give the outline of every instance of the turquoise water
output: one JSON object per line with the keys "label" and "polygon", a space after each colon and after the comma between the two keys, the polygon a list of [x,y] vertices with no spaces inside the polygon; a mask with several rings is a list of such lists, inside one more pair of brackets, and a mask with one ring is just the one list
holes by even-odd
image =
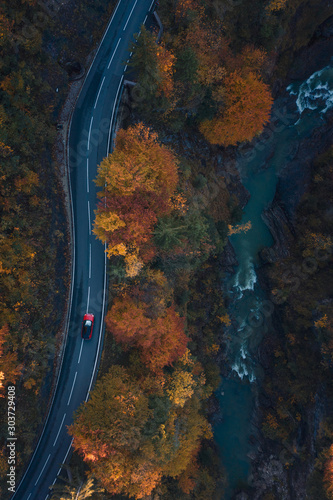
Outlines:
{"label": "turquoise water", "polygon": [[[224,500],[230,500],[234,491],[247,481],[250,472],[250,461],[248,454],[254,449],[248,440],[254,431],[251,426],[251,417],[253,409],[256,380],[261,378],[260,367],[256,365],[253,357],[265,333],[270,326],[272,307],[257,282],[256,268],[259,264],[258,253],[262,248],[273,243],[272,235],[261,217],[262,211],[273,201],[279,172],[290,158],[298,141],[306,137],[317,127],[323,124],[324,113],[333,106],[333,68],[327,67],[315,73],[306,81],[293,84],[286,89],[296,98],[291,110],[283,108],[283,112],[273,111],[270,131],[263,135],[256,147],[248,157],[242,154],[237,166],[243,183],[252,196],[244,210],[241,224],[251,223],[251,228],[246,232],[241,232],[230,237],[239,264],[234,275],[227,277],[224,287],[230,302],[229,311],[232,323],[227,332],[228,340],[226,346],[227,357],[231,370],[229,377],[224,379],[217,395],[221,405],[222,421],[215,429],[215,438],[220,448],[222,459],[228,477],[228,486],[224,496]],[[279,102],[275,102],[275,109],[279,111]]]}

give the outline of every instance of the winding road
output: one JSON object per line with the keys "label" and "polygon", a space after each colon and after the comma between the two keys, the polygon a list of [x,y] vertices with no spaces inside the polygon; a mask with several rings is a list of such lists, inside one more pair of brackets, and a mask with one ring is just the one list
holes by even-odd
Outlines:
{"label": "winding road", "polygon": [[[69,161],[74,233],[74,254],[71,310],[67,341],[62,366],[53,401],[43,433],[28,467],[11,500],[45,500],[50,498],[49,486],[54,484],[71,449],[71,438],[67,432],[67,428],[73,421],[73,413],[83,401],[88,399],[90,390],[96,378],[103,338],[103,322],[106,305],[106,257],[103,246],[92,233],[92,224],[97,201],[97,190],[94,182],[97,172],[97,166],[110,150],[113,124],[116,112],[117,100],[122,85],[129,44],[153,7],[154,0],[119,0],[82,89],[73,115],[69,138]],[[83,316],[86,312],[92,313],[96,316],[92,340],[81,340],[81,327]]]}

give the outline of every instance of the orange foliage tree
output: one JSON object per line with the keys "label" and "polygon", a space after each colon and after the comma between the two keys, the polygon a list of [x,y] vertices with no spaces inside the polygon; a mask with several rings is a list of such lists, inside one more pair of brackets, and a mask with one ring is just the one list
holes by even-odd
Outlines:
{"label": "orange foliage tree", "polygon": [[187,467],[178,477],[178,483],[181,489],[185,494],[189,495],[194,488],[196,484],[196,478],[198,474],[199,467],[197,461],[197,455],[200,449],[199,447],[194,450],[192,458],[189,462]]}
{"label": "orange foliage tree", "polygon": [[251,72],[243,76],[237,70],[228,76],[225,80],[226,105],[222,113],[212,120],[206,120],[201,124],[200,129],[208,141],[213,144],[219,144],[224,146],[235,145],[240,142],[252,140],[251,139],[262,131],[264,124],[268,122],[273,101],[269,88],[266,84],[262,82],[258,76]]}
{"label": "orange foliage tree", "polygon": [[123,367],[113,366],[110,370],[96,385],[88,402],[84,403],[76,414],[74,424],[69,427],[69,432],[74,438],[73,445],[83,456],[85,462],[89,463],[92,473],[111,494],[126,494],[140,498],[149,494],[161,478],[160,469],[149,459],[149,455],[142,449],[142,432],[147,421],[153,415],[148,405],[148,399],[138,384]]}
{"label": "orange foliage tree", "polygon": [[228,57],[228,69],[230,73],[236,71],[240,71],[244,75],[250,73],[250,72],[255,73],[259,76],[262,74],[269,61],[266,51],[264,49],[258,48],[252,45],[248,45],[244,47],[241,53],[236,56],[232,55],[233,56]]}
{"label": "orange foliage tree", "polygon": [[173,69],[175,60],[175,56],[163,45],[159,45],[157,48],[157,65],[160,77],[160,81],[158,87],[158,92],[161,93],[163,92],[167,99],[171,99],[174,87],[173,76]]}
{"label": "orange foliage tree", "polygon": [[166,194],[169,196],[173,193],[178,181],[177,168],[177,161],[173,152],[166,146],[159,143],[157,133],[153,132],[149,127],[145,127],[142,123],[130,127],[126,130],[122,129],[118,131],[116,138],[114,152],[102,161],[98,169],[97,185],[103,187],[106,182],[105,190],[107,194],[114,195],[129,195],[134,193],[138,189],[142,189],[160,194]]}
{"label": "orange foliage tree", "polygon": [[99,239],[108,243],[108,256],[134,254],[147,262],[155,252],[151,241],[153,228],[159,216],[170,212],[172,208],[171,198],[178,183],[177,160],[173,152],[167,147],[159,143],[157,134],[141,123],[126,130],[121,130],[117,133],[115,148],[112,154],[103,160],[98,170],[97,185],[103,188],[100,194],[104,199],[98,206],[94,228],[94,232]]}
{"label": "orange foliage tree", "polygon": [[158,216],[170,211],[168,200],[159,196],[153,192],[137,189],[133,194],[126,196],[110,196],[107,194],[105,203],[100,203],[96,213],[94,232],[101,240],[108,242],[108,256],[116,255],[139,254],[143,261],[148,261],[154,254],[154,249],[152,241],[152,232],[158,220]]}
{"label": "orange foliage tree", "polygon": [[[147,497],[160,482],[163,476],[180,477],[183,490],[189,492],[195,485],[196,466],[191,467],[200,448],[202,438],[210,439],[212,435],[210,425],[201,413],[198,399],[203,389],[204,380],[200,366],[191,357],[188,351],[176,364],[176,373],[190,372],[193,382],[191,391],[185,390],[183,404],[174,403],[167,390],[174,387],[174,376],[170,372],[157,379],[152,376],[137,379],[123,367],[115,366],[97,383],[88,402],[82,404],[75,416],[74,423],[68,430],[74,439],[73,447],[82,454],[92,473],[109,493],[125,495],[139,499]],[[177,374],[177,391],[182,392]]]}
{"label": "orange foliage tree", "polygon": [[135,347],[139,351],[141,360],[149,369],[155,373],[160,373],[164,366],[170,365],[185,353],[188,339],[184,332],[184,321],[176,312],[174,306],[165,309],[163,313],[157,317],[152,317],[150,313],[149,305],[135,297],[126,296],[116,298],[114,303],[106,318],[106,323],[107,327],[112,333],[117,341],[125,346],[125,348]]}

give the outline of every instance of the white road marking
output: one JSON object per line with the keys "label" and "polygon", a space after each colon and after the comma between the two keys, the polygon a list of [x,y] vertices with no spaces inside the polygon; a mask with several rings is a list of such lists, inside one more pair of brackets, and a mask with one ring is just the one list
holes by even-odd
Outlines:
{"label": "white road marking", "polygon": [[[36,486],[51,456],[50,453],[34,486]],[[125,30],[135,7],[138,0],[136,0],[125,25],[124,30]],[[93,117],[91,119],[88,138],[88,148],[89,150],[91,130],[92,128]],[[68,405],[72,395],[77,375],[76,371],[71,392],[68,403]],[[105,78],[104,76],[96,101],[95,108],[102,88]],[[89,388],[88,393],[89,394],[93,379],[96,367],[96,363],[95,361],[94,371],[91,380]],[[104,314],[105,302],[105,286],[104,289],[103,305],[102,310]],[[72,445],[73,439],[70,445],[65,456],[64,462],[66,461],[69,451]],[[90,233],[90,211],[89,200],[88,202],[89,228]],[[56,439],[57,440],[66,414],[65,414],[61,425],[58,432]],[[121,2],[119,2],[114,13],[110,22],[111,23],[116,12]],[[112,116],[114,115],[115,106],[117,101],[115,100],[113,109]],[[122,82],[123,77],[122,77],[118,88],[117,95]],[[88,176],[88,158],[87,160],[87,178]],[[114,52],[114,54],[120,42],[119,38],[117,46]],[[89,185],[87,182],[87,190],[89,193]],[[90,288],[89,286],[88,295],[88,299],[90,292]],[[151,8],[155,0],[153,0],[150,7]],[[108,68],[113,60],[111,58]],[[30,493],[27,500],[31,497],[31,493]],[[57,475],[59,475],[61,468],[60,468]],[[101,329],[102,331],[103,324],[101,324]],[[48,493],[45,500],[49,497]],[[105,259],[105,266],[106,264],[106,257]],[[146,15],[145,22],[146,21],[147,17]],[[56,480],[52,483],[54,484]]]}
{"label": "white road marking", "polygon": [[124,69],[124,73],[127,69],[128,65],[126,63],[126,65]]}
{"label": "white road marking", "polygon": [[[99,337],[97,351],[97,356],[95,357],[95,361],[93,371],[90,382],[85,401],[88,400],[96,369],[102,336],[103,324],[106,296],[106,280],[107,260],[106,253],[107,245],[105,242],[104,247],[105,251],[104,252],[104,278],[103,297],[102,312],[101,317],[102,319],[100,327]],[[122,75],[118,87],[116,95],[114,102],[112,113],[110,121],[109,135],[107,149],[106,153],[108,156],[110,149],[110,145],[112,128],[115,109],[118,97],[119,92],[125,75]],[[63,462],[65,463],[69,449]],[[140,36],[141,29],[139,34]]]}
{"label": "white road marking", "polygon": [[55,478],[52,484],[52,487],[54,485],[57,480],[57,478]]}
{"label": "white road marking", "polygon": [[155,1],[156,0],[152,0],[152,2],[150,6],[149,11],[150,11]]}
{"label": "white road marking", "polygon": [[93,117],[91,117],[90,126],[88,136],[87,150],[89,150],[90,142],[91,129],[92,127]]}
{"label": "white road marking", "polygon": [[132,56],[133,52],[130,52],[130,58]]}
{"label": "white road marking", "polygon": [[77,375],[77,373],[76,371],[74,378],[74,379],[71,390],[68,401],[67,406],[69,405],[72,395],[76,379]]}
{"label": "white road marking", "polygon": [[87,177],[87,193],[89,193],[89,160],[87,157],[87,166],[86,170],[87,172],[86,171]]}
{"label": "white road marking", "polygon": [[38,477],[35,483],[35,487],[36,486],[46,466],[49,460],[51,455],[49,453],[49,455],[41,471],[41,472]]}
{"label": "white road marking", "polygon": [[[109,27],[111,24],[116,13],[119,6],[121,2],[121,0],[120,0],[113,14],[111,19],[107,30],[109,29]],[[101,45],[105,37],[106,33],[105,34],[100,45]]]}
{"label": "white road marking", "polygon": [[85,82],[93,66],[101,47],[107,34],[109,30],[113,20],[115,16],[120,4],[121,4],[121,0],[119,0],[117,5],[114,11],[111,19],[105,31],[102,39],[100,43],[97,51],[90,66],[85,78]]}
{"label": "white road marking", "polygon": [[143,24],[145,24],[148,16],[146,15],[145,19],[144,20]]}
{"label": "white road marking", "polygon": [[[67,451],[63,461],[62,463],[64,464],[65,463],[69,452],[72,446],[73,441],[73,437],[70,444],[70,445]],[[58,477],[62,469],[62,467],[60,467],[57,473],[57,475]],[[57,478],[56,478],[53,484],[54,484]]]}
{"label": "white road marking", "polygon": [[94,109],[96,109],[96,107],[100,94],[101,90],[105,80],[105,76],[104,76],[98,92],[98,94],[95,102]]}
{"label": "white road marking", "polygon": [[88,291],[87,306],[87,314],[89,309],[90,294],[90,286],[88,287]]}
{"label": "white road marking", "polygon": [[49,496],[49,495],[48,493],[44,500],[47,500]]}
{"label": "white road marking", "polygon": [[106,253],[107,245],[105,242],[104,247],[105,250],[104,255],[104,286],[103,301],[101,318],[102,318],[99,335],[99,338],[97,350],[97,356],[96,354],[95,361],[93,371],[90,383],[85,401],[89,400],[88,399],[95,373],[98,359],[98,355],[100,348],[101,341],[102,337],[103,323],[105,304],[106,294],[106,276],[107,264],[107,260]]}
{"label": "white road marking", "polygon": [[111,58],[109,63],[107,69],[109,69],[113,59],[116,51],[118,47],[121,40],[121,38],[119,38],[119,39],[116,46]]}
{"label": "white road marking", "polygon": [[56,443],[60,433],[64,420],[66,416],[66,412],[64,415],[58,431],[57,435],[53,444],[54,447]]}
{"label": "white road marking", "polygon": [[81,355],[83,346],[83,342],[84,342],[82,338],[81,340],[81,346],[78,360],[78,364],[80,363]]}
{"label": "white road marking", "polygon": [[89,251],[89,278],[91,278],[91,271],[92,257],[91,244],[90,242]]}
{"label": "white road marking", "polygon": [[88,221],[89,231],[89,235],[91,235],[91,225],[90,210],[90,202],[88,199]]}
{"label": "white road marking", "polygon": [[[71,310],[72,306],[72,302],[74,287],[75,265],[75,226],[73,204],[71,201],[71,209],[73,228],[73,255],[72,278],[71,295],[69,317]],[[105,38],[108,33],[113,20],[121,3],[121,0],[119,0],[116,7],[114,11],[111,19],[105,31],[102,39],[100,43],[97,51],[86,75],[86,79],[87,78],[91,70]],[[29,465],[23,476],[20,481],[19,485],[16,489],[16,491],[23,481],[30,469],[31,464],[38,450],[40,443],[45,431],[46,426],[48,422],[50,414],[50,410],[49,410],[46,421],[44,426],[43,431],[35,448],[33,455],[30,460]],[[59,380],[59,375],[57,378],[56,386],[53,393],[52,399],[52,403],[53,403],[56,390],[58,386]],[[73,438],[65,456],[64,463],[66,459],[70,449],[72,445]],[[73,199],[72,192],[71,184],[69,181],[70,198]],[[71,128],[72,121],[70,121],[69,132],[69,136]],[[28,500],[30,499],[32,493],[30,493],[27,499]],[[13,498],[17,496],[15,491]],[[57,475],[59,475],[61,468],[60,468]],[[61,366],[62,364],[63,358],[61,361]],[[51,403],[50,408],[51,408],[52,404]],[[68,150],[68,143],[67,148]]]}
{"label": "white road marking", "polygon": [[[67,451],[63,461],[62,460],[63,465],[65,463],[69,452],[72,446],[72,445],[74,438],[72,438],[70,445]],[[61,470],[61,467],[58,472],[58,476]]]}
{"label": "white road marking", "polygon": [[123,31],[125,31],[130,18],[136,5],[137,1],[138,0],[135,0],[135,2],[132,8],[128,18],[125,25],[123,29]]}
{"label": "white road marking", "polygon": [[115,108],[117,101],[119,92],[124,76],[123,74],[122,76],[119,83],[115,99],[113,107],[112,114],[110,122],[109,136],[108,140],[107,151],[107,155],[109,154],[111,137],[111,133]]}
{"label": "white road marking", "polygon": [[[111,23],[112,23],[114,16],[115,16],[119,6],[121,4],[121,0],[120,0],[117,5],[116,9],[113,14],[111,18],[111,20],[109,24],[108,29],[109,29]],[[105,35],[104,35],[101,43],[99,44],[102,45],[102,43],[105,37]]]}

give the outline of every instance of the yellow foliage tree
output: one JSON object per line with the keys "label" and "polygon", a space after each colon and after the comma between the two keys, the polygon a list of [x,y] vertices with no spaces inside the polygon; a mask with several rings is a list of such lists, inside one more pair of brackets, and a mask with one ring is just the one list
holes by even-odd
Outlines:
{"label": "yellow foliage tree", "polygon": [[151,191],[159,194],[164,189],[170,196],[174,191],[178,183],[177,164],[176,157],[168,147],[163,145],[158,142],[158,135],[149,128],[140,123],[135,126],[130,127],[126,130],[120,129],[117,134],[114,152],[103,160],[98,169],[98,177],[96,181],[97,185],[103,187],[106,185],[106,192],[115,195],[129,195],[134,193],[136,189],[143,189],[146,191]]}
{"label": "yellow foliage tree", "polygon": [[134,253],[130,254],[125,255],[126,272],[126,276],[132,278],[138,275],[142,269],[144,265],[143,261]]}
{"label": "yellow foliage tree", "polygon": [[286,5],[288,0],[271,0],[269,4],[265,7],[266,12],[271,13],[280,11],[284,9]]}
{"label": "yellow foliage tree", "polygon": [[[95,211],[96,215],[95,224],[93,230],[94,234],[100,239],[104,241],[106,240],[106,235],[108,232],[112,232],[120,228],[125,226],[125,224],[117,214],[113,212],[99,211]],[[114,248],[116,253],[118,254],[120,253],[116,245]]]}
{"label": "yellow foliage tree", "polygon": [[98,170],[97,185],[102,187],[103,191],[99,195],[103,199],[95,212],[96,216],[93,230],[97,237],[108,244],[107,255],[128,255],[126,264],[128,276],[136,276],[142,267],[142,262],[147,263],[155,255],[155,248],[152,237],[154,228],[159,216],[169,213],[172,209],[172,198],[178,182],[177,161],[176,155],[167,147],[159,142],[157,134],[141,123],[126,130],[120,130],[117,135],[115,148],[112,154],[103,160]]}
{"label": "yellow foliage tree", "polygon": [[175,370],[170,385],[169,389],[167,391],[170,399],[175,406],[183,407],[188,399],[191,398],[194,393],[194,388],[196,384],[195,380],[193,378],[192,374],[186,371],[179,370]]}
{"label": "yellow foliage tree", "polygon": [[252,228],[252,224],[251,221],[248,221],[248,222],[241,225],[234,226],[230,225],[228,225],[228,235],[237,234],[241,233],[242,232],[246,232]]}
{"label": "yellow foliage tree", "polygon": [[323,316],[314,323],[316,328],[325,328],[327,327],[329,323],[327,314],[323,314],[325,315]]}

